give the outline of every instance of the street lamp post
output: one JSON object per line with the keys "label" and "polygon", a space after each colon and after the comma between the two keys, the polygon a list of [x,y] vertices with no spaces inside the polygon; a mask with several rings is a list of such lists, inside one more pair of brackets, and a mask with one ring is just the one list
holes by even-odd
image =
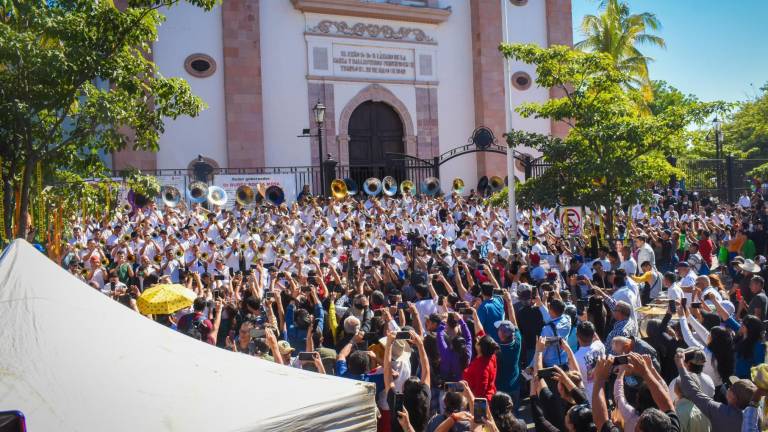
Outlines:
{"label": "street lamp post", "polygon": [[318,136],[319,151],[318,155],[319,163],[320,192],[323,197],[325,196],[325,185],[323,159],[323,129],[326,107],[319,100],[313,108],[314,117],[318,130],[317,138]]}
{"label": "street lamp post", "polygon": [[712,122],[714,131],[715,132],[714,136],[716,149],[716,159],[722,159],[722,153],[721,132],[722,134],[721,125],[721,121],[716,116]]}

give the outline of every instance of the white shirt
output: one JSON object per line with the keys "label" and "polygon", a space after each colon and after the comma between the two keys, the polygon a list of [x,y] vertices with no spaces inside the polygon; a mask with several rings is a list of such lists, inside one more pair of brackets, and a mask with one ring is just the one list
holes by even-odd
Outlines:
{"label": "white shirt", "polygon": [[437,298],[433,299],[428,299],[422,300],[415,302],[415,306],[419,313],[422,328],[426,331],[426,325],[425,325],[427,317],[430,315],[438,312]]}
{"label": "white shirt", "polygon": [[[713,397],[715,393],[715,386],[713,381],[711,377],[704,373],[698,374],[688,372],[696,381],[698,379],[700,389],[706,396]],[[678,400],[678,398],[674,390],[675,386],[679,381],[680,377],[676,376],[668,385],[669,389],[669,393],[672,400],[673,404]]]}
{"label": "white shirt", "polygon": [[632,256],[629,259],[624,261],[620,264],[619,268],[625,270],[625,271],[628,276],[635,275],[636,275],[637,271],[637,264]]}
{"label": "white shirt", "polygon": [[743,208],[748,208],[751,206],[751,202],[750,198],[746,195],[742,195],[738,201],[738,205]]}
{"label": "white shirt", "polygon": [[583,379],[586,395],[588,400],[591,401],[594,383],[594,376],[593,371],[598,359],[603,356],[605,356],[605,345],[599,340],[595,340],[590,346],[584,347],[580,347],[574,354],[575,357],[579,366],[579,370]]}

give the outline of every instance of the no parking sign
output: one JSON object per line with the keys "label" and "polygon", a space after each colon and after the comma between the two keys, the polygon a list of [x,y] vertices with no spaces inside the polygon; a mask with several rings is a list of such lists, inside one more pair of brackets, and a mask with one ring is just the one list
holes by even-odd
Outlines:
{"label": "no parking sign", "polygon": [[560,220],[561,229],[563,233],[569,236],[579,236],[582,234],[583,226],[583,216],[581,207],[561,207],[559,216]]}

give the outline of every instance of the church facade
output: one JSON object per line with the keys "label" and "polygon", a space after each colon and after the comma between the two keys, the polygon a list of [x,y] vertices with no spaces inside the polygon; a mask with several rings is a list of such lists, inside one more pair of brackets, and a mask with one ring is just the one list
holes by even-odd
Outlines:
{"label": "church facade", "polygon": [[[147,170],[188,168],[200,155],[215,168],[296,167],[318,165],[321,157],[317,137],[301,137],[304,128],[318,134],[312,109],[318,102],[326,106],[322,149],[342,166],[382,166],[385,153],[400,153],[427,160],[466,143],[476,127],[488,126],[503,145],[502,133],[512,128],[562,136],[568,130],[546,119],[522,119],[513,109],[520,103],[558,97],[554,91],[535,86],[535,67],[504,60],[497,48],[501,40],[542,45],[572,45],[571,0],[226,0],[209,13],[183,3],[167,12],[151,54],[163,76],[183,77],[208,106],[199,117],[168,120],[157,153],[125,151],[111,155],[114,169],[132,166]],[[440,167],[441,178],[461,177],[472,186],[480,176],[507,175],[504,155],[479,152],[455,158]],[[519,149],[533,155],[532,149]]]}

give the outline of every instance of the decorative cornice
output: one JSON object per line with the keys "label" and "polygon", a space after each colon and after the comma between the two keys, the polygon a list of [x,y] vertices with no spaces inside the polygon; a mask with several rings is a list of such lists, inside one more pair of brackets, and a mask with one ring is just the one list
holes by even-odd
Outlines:
{"label": "decorative cornice", "polygon": [[350,25],[345,21],[322,20],[315,26],[308,29],[309,34],[316,34],[331,35],[331,34],[374,39],[383,39],[399,41],[413,41],[423,43],[434,43],[434,39],[426,34],[423,30],[417,28],[405,27],[401,27],[397,30],[388,25],[357,23]]}
{"label": "decorative cornice", "polygon": [[451,8],[422,7],[387,3],[366,2],[359,0],[291,0],[294,8],[306,13],[309,12],[333,15],[361,17],[421,23],[439,24],[447,20],[451,14]]}

